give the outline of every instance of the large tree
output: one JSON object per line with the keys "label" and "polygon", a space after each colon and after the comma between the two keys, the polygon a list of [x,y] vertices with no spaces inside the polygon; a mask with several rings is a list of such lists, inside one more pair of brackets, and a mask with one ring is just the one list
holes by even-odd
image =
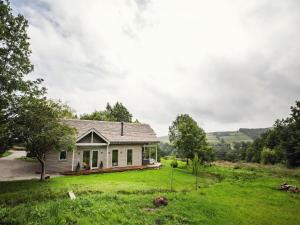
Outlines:
{"label": "large tree", "polygon": [[45,98],[27,97],[22,97],[19,101],[15,110],[15,117],[14,122],[16,125],[15,133],[17,133],[19,138],[25,143],[26,149],[28,151],[37,158],[41,165],[41,175],[40,179],[44,181],[45,175],[46,154],[51,151],[72,150],[75,146],[75,130],[62,123],[61,119],[66,113],[66,106],[58,102],[50,101]]}
{"label": "large tree", "polygon": [[188,165],[188,160],[193,158],[195,154],[203,157],[201,160],[206,160],[203,156],[205,152],[209,149],[206,139],[206,135],[203,129],[199,127],[196,121],[192,117],[187,114],[178,115],[176,119],[169,128],[169,140],[174,146],[177,150],[178,154],[182,157],[186,158],[187,163]]}
{"label": "large tree", "polygon": [[8,1],[0,0],[0,151],[5,150],[12,142],[13,135],[10,128],[11,121],[12,117],[11,112],[11,104],[20,96],[26,94],[39,94],[44,92],[43,88],[38,88],[38,84],[43,80],[31,81],[25,80],[24,77],[33,70],[33,66],[30,61],[29,58],[31,52],[29,46],[29,38],[27,34],[28,22],[22,15],[14,15]]}
{"label": "large tree", "polygon": [[280,121],[278,119],[275,123],[275,129],[279,130],[280,136],[279,135],[280,142],[280,146],[285,155],[287,163],[288,166],[291,167],[300,166],[300,101],[296,101],[296,105],[295,106],[291,106],[291,112],[290,117],[287,118]]}
{"label": "large tree", "polygon": [[287,119],[276,120],[273,126],[273,128],[269,129],[258,138],[247,148],[246,153],[246,160],[250,162],[260,162],[261,160],[265,161],[266,157],[272,157],[272,163],[284,162],[290,167],[300,166],[300,101],[296,101],[296,105],[291,107],[291,112],[290,117],[286,118]]}

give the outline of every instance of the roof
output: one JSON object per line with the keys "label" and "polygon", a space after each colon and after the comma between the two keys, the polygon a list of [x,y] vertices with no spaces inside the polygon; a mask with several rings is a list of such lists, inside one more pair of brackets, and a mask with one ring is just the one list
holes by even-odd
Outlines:
{"label": "roof", "polygon": [[93,129],[100,133],[103,136],[111,143],[158,143],[159,141],[153,129],[148,124],[138,123],[129,123],[123,122],[123,136],[121,136],[121,129],[122,123],[120,122],[101,121],[93,120],[66,119],[62,122],[72,127],[76,128],[77,132],[77,137],[81,136]]}

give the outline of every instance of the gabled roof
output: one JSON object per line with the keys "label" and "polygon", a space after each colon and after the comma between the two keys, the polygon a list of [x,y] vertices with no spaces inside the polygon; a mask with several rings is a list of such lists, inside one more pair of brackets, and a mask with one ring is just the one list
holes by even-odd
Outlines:
{"label": "gabled roof", "polygon": [[77,137],[81,137],[90,130],[94,129],[94,130],[98,132],[106,139],[111,143],[158,143],[159,141],[155,133],[151,127],[147,124],[137,123],[123,123],[123,136],[121,136],[121,129],[122,123],[120,122],[101,121],[91,120],[66,119],[62,122],[72,127],[76,128],[77,132]]}

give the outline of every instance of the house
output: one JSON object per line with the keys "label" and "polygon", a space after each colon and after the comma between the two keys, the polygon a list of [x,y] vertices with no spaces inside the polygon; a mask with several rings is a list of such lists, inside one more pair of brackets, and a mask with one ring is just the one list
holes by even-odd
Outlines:
{"label": "house", "polygon": [[157,162],[157,145],[159,141],[154,131],[148,124],[136,123],[114,122],[105,121],[85,120],[69,119],[67,120],[63,120],[63,123],[75,128],[77,131],[76,147],[72,151],[50,152],[46,155],[46,168],[47,172],[62,172],[89,169],[120,167],[140,166],[151,161]]}

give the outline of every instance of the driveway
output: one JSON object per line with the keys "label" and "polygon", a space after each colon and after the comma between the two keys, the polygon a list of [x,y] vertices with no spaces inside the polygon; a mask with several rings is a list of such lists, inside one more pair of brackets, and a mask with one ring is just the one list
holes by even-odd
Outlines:
{"label": "driveway", "polygon": [[9,151],[13,153],[12,154],[6,157],[0,158],[0,181],[22,180],[35,179],[37,179],[41,176],[38,174],[36,174],[36,171],[40,171],[40,164],[37,162],[29,162],[16,159],[19,158],[23,156],[27,156],[25,151],[17,151],[11,150]]}

